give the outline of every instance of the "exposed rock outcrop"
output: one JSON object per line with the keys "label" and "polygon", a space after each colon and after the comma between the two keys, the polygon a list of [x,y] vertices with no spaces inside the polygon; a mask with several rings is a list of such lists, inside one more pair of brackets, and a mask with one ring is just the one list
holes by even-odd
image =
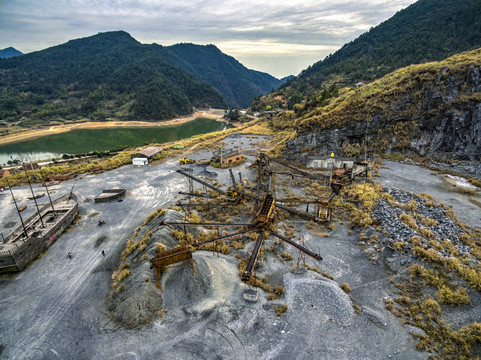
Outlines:
{"label": "exposed rock outcrop", "polygon": [[[347,145],[364,145],[365,141],[370,150],[389,152],[416,153],[423,156],[446,157],[468,160],[478,160],[481,156],[481,67],[471,66],[462,71],[447,68],[439,69],[433,79],[433,70],[415,74],[415,80],[407,78],[413,84],[400,91],[392,90],[388,99],[384,98],[377,99],[380,105],[367,110],[371,113],[362,116],[363,121],[355,121],[348,119],[340,126],[336,124],[325,126],[320,122],[317,127],[311,122],[308,127],[300,127],[298,137],[289,142],[285,152],[287,156],[299,158],[299,153],[303,153],[308,147],[320,156],[332,152],[343,153]],[[366,111],[366,105],[361,105],[360,111]],[[352,111],[352,106],[359,105],[352,102],[348,111]],[[376,97],[369,95],[365,99]]]}

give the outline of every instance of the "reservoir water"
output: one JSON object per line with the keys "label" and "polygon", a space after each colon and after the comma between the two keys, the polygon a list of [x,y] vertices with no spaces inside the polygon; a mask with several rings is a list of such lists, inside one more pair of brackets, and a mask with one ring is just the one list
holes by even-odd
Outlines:
{"label": "reservoir water", "polygon": [[160,127],[146,127],[90,129],[82,129],[54,135],[46,136],[31,140],[10,144],[0,145],[0,165],[6,164],[10,157],[21,160],[34,161],[58,157],[64,154],[77,154],[92,151],[103,151],[113,149],[119,146],[138,146],[150,143],[162,143],[178,140],[200,134],[223,130],[229,125],[212,119],[199,118],[190,122],[179,125]]}

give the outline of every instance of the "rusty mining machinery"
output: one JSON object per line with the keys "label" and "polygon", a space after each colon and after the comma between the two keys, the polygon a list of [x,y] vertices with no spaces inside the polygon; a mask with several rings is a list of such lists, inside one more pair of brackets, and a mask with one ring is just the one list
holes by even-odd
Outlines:
{"label": "rusty mining machinery", "polygon": [[[265,171],[278,174],[289,175],[294,179],[295,176],[309,178],[307,179],[324,181],[331,189],[331,193],[327,199],[318,199],[303,201],[301,203],[307,203],[306,210],[307,214],[309,211],[309,204],[317,204],[315,215],[316,221],[323,222],[330,222],[332,215],[332,209],[331,204],[335,197],[340,194],[342,188],[351,184],[357,177],[368,178],[369,165],[366,159],[357,158],[354,162],[354,167],[347,169],[339,169],[328,175],[317,174],[315,175],[279,160],[269,157],[264,153],[260,153],[257,161],[258,169],[258,181],[257,190],[259,186],[260,179]],[[275,171],[269,168],[271,161],[296,172],[296,174]],[[278,199],[277,201],[281,203],[300,203],[302,201],[289,199],[284,200]]]}
{"label": "rusty mining machinery", "polygon": [[[244,227],[241,231],[202,242],[187,246],[187,245],[157,253],[151,261],[151,267],[156,269],[157,283],[159,287],[160,272],[168,265],[190,260],[194,272],[192,256],[194,249],[219,241],[233,238],[255,232],[259,234],[245,271],[242,276],[243,281],[248,282],[253,274],[258,255],[264,241],[264,236],[266,231],[318,261],[322,260],[322,256],[306,248],[303,244],[299,244],[271,230],[270,225],[276,221],[276,209],[280,209],[309,220],[320,222],[326,222],[330,221],[332,213],[331,203],[336,195],[340,194],[341,187],[349,185],[358,175],[367,177],[368,163],[362,159],[356,159],[355,164],[359,166],[355,169],[343,169],[337,170],[329,176],[321,175],[315,175],[278,160],[269,157],[261,152],[256,162],[257,168],[257,183],[255,195],[240,189],[230,168],[229,170],[232,184],[226,191],[196,177],[190,172],[180,170],[176,171],[187,178],[189,183],[189,192],[178,192],[189,197],[189,204],[177,204],[183,206],[189,206],[223,207],[227,205],[240,203],[246,199],[254,200],[256,204],[254,222],[249,224],[215,223],[197,223],[179,222],[163,223],[162,226],[177,226],[186,228],[192,226],[222,227],[226,226],[235,227]],[[327,199],[308,200],[305,212],[286,206],[282,201],[276,200],[271,191],[272,174],[276,172],[269,168],[269,162],[274,162],[296,172],[296,176],[300,176],[315,180],[322,180],[328,182],[332,192]],[[197,197],[210,198],[205,194],[195,194],[193,187],[194,181],[224,196],[228,203],[223,204],[194,204],[190,202],[190,197]],[[264,198],[260,196],[262,177],[267,173],[267,190]],[[317,204],[317,209],[314,216],[309,212],[309,204]],[[240,180],[242,181],[240,172],[239,174]]]}
{"label": "rusty mining machinery", "polygon": [[[313,174],[276,159],[268,157],[265,153],[259,153],[258,168],[262,169],[258,173],[258,178],[262,176],[264,170],[269,173],[273,173],[285,175],[290,175],[294,180],[294,177],[304,177],[313,180],[319,180],[331,185],[332,192],[327,199],[317,199],[301,201],[297,199],[286,199],[284,200],[280,199],[276,200],[282,204],[287,203],[306,203],[306,213],[309,213],[309,205],[312,204],[318,205],[315,211],[315,221],[322,222],[330,222],[332,214],[332,209],[330,205],[336,195],[338,195],[340,190],[344,184],[344,182],[336,182],[336,191],[332,184],[332,175]],[[296,174],[277,171],[268,168],[271,162],[273,162],[285,167],[296,172]]]}
{"label": "rusty mining machinery", "polygon": [[[228,199],[232,197],[228,191],[235,191],[234,199],[250,199],[255,201],[261,205],[256,207],[256,209],[253,222],[248,224],[242,223],[238,224],[228,223],[208,223],[166,222],[159,224],[162,226],[173,226],[184,227],[195,226],[218,227],[243,227],[241,231],[190,245],[167,250],[156,253],[151,260],[151,268],[154,268],[157,276],[157,284],[160,288],[159,278],[161,273],[168,265],[190,260],[193,267],[192,258],[193,250],[218,241],[225,240],[255,232],[259,233],[258,237],[246,268],[242,276],[243,282],[248,282],[253,274],[259,253],[265,239],[265,232],[267,231],[284,242],[296,248],[300,251],[318,261],[322,260],[321,255],[312,251],[304,246],[279,234],[271,229],[270,225],[276,221],[276,209],[281,209],[293,214],[307,219],[316,221],[316,217],[300,210],[290,208],[284,205],[277,203],[270,190],[271,176],[269,176],[269,182],[267,192],[263,198],[259,197],[260,182],[258,181],[256,195],[240,190],[236,183],[232,172],[230,173],[233,186],[233,190],[226,191],[208,183],[183,170],[176,170],[183,176],[221,194]],[[195,194],[191,185],[189,192],[184,194],[190,196],[206,196],[202,194]],[[258,174],[263,172],[259,169]]]}

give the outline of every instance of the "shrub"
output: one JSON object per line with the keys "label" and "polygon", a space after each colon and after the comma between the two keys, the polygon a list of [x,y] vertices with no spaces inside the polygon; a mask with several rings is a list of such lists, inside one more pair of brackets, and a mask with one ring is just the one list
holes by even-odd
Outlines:
{"label": "shrub", "polygon": [[470,304],[470,300],[467,294],[466,289],[463,288],[455,289],[454,290],[447,286],[441,286],[436,293],[436,296],[439,302],[445,304],[456,305],[458,306],[464,304]]}
{"label": "shrub", "polygon": [[278,317],[279,317],[288,310],[288,308],[287,304],[281,304],[276,306],[275,311]]}
{"label": "shrub", "polygon": [[164,209],[160,208],[149,214],[149,215],[146,219],[144,223],[144,225],[146,225],[154,218],[158,215],[160,216],[164,215],[166,211]]}
{"label": "shrub", "polygon": [[419,228],[412,216],[407,214],[404,211],[400,216],[400,220],[411,228],[416,231],[419,231]]}

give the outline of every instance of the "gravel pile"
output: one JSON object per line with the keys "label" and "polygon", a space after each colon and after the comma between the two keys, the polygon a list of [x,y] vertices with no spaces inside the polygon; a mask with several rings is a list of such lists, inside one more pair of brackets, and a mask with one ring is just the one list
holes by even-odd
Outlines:
{"label": "gravel pile", "polygon": [[[424,245],[428,244],[429,239],[425,237],[419,232],[413,229],[399,219],[403,213],[410,214],[420,230],[424,229],[428,229],[435,235],[438,242],[447,239],[453,243],[461,255],[468,254],[470,249],[460,241],[459,235],[465,233],[455,222],[446,215],[446,211],[442,206],[429,204],[427,200],[416,195],[396,188],[385,188],[384,191],[392,195],[398,205],[405,205],[414,199],[416,202],[416,213],[424,218],[429,218],[435,220],[437,224],[430,226],[423,225],[420,220],[407,210],[399,207],[392,207],[385,199],[381,199],[372,212],[372,218],[381,221],[381,227],[390,234],[392,241],[403,241],[405,249],[413,249],[410,240],[413,236],[418,236]],[[438,253],[444,256],[451,256],[446,250]]]}
{"label": "gravel pile", "polygon": [[293,314],[322,323],[330,321],[342,326],[346,326],[352,323],[354,316],[354,311],[350,298],[339,286],[336,282],[311,272],[303,276],[295,275],[288,273],[284,277],[286,292],[286,301]]}

